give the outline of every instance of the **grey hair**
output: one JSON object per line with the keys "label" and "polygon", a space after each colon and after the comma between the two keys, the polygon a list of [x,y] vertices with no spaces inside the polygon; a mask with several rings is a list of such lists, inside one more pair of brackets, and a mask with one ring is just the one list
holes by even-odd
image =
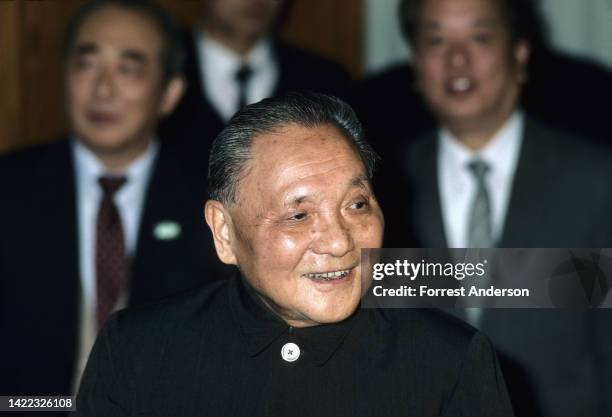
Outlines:
{"label": "grey hair", "polygon": [[228,205],[236,202],[238,184],[244,174],[249,160],[254,139],[261,134],[271,133],[287,125],[293,124],[305,127],[317,127],[327,125],[334,125],[355,149],[364,165],[369,179],[373,177],[376,164],[379,157],[365,138],[364,131],[353,109],[346,103],[336,97],[310,92],[295,92],[285,95],[266,99],[245,107],[234,116],[214,141],[210,150],[208,177],[210,198]]}

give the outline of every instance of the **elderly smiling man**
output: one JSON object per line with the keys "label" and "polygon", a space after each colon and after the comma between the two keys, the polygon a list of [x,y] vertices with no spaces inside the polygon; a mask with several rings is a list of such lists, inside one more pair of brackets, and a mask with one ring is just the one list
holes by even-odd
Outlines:
{"label": "elderly smiling man", "polygon": [[512,416],[512,412],[494,352],[482,334],[431,311],[359,309],[362,291],[360,248],[381,246],[384,219],[370,184],[376,156],[366,141],[352,110],[343,102],[325,95],[295,95],[261,101],[237,114],[214,142],[210,157],[209,179],[212,199],[207,202],[204,216],[212,231],[218,255],[223,262],[237,265],[240,272],[235,278],[147,308],[123,312],[113,316],[96,343],[76,403],[80,414],[87,416],[399,416]]}

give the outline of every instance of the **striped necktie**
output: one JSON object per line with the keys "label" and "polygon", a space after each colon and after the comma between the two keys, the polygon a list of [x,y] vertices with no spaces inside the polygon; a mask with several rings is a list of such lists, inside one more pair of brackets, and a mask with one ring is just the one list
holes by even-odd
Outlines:
{"label": "striped necktie", "polygon": [[469,215],[468,224],[467,243],[467,247],[472,248],[488,248],[493,246],[492,227],[491,202],[485,179],[489,169],[489,165],[480,159],[471,161],[468,165],[469,170],[473,176],[476,186],[476,190]]}
{"label": "striped necktie", "polygon": [[236,111],[241,110],[247,103],[247,88],[253,71],[249,66],[245,64],[240,67],[236,73],[235,77],[238,87],[238,97]]}
{"label": "striped necktie", "polygon": [[118,209],[113,200],[114,195],[126,182],[126,177],[102,177],[98,180],[103,192],[98,214],[97,223],[96,246],[96,273],[97,295],[97,322],[100,329],[115,307],[121,293],[125,288],[127,284],[128,268],[122,224]]}

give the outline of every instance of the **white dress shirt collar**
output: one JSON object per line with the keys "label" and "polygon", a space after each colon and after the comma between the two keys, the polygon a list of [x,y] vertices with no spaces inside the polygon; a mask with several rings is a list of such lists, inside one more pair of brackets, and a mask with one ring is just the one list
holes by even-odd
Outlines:
{"label": "white dress shirt collar", "polygon": [[480,159],[487,163],[491,167],[490,174],[493,175],[508,176],[513,167],[513,159],[508,155],[517,155],[520,145],[523,131],[524,115],[519,111],[515,111],[489,142],[482,148],[477,151],[472,151],[464,145],[446,128],[441,128],[439,133],[440,141],[440,153],[445,160],[451,164],[452,168],[460,169],[464,169],[471,160]]}
{"label": "white dress shirt collar", "polygon": [[[98,179],[103,175],[114,176],[111,174],[107,174],[107,171],[103,164],[96,155],[78,140],[73,140],[73,149],[77,176],[79,183],[91,185],[94,184],[98,187]],[[125,176],[127,180],[126,185],[132,183],[146,183],[153,163],[158,152],[159,144],[157,140],[153,140],[144,152],[128,165],[128,166],[121,175]]]}
{"label": "white dress shirt collar", "polygon": [[486,181],[491,200],[494,239],[498,240],[501,236],[512,189],[512,185],[519,157],[523,134],[524,124],[524,117],[521,111],[515,111],[507,121],[494,136],[491,141],[481,149],[475,152],[466,147],[445,128],[439,130],[438,170],[439,186],[447,243],[451,247],[465,247],[467,243],[467,223],[470,207],[475,191],[474,181],[467,167],[468,163],[475,159],[480,159],[488,164],[489,169]]}
{"label": "white dress shirt collar", "polygon": [[[215,67],[219,68],[219,72],[224,72],[235,70],[246,64],[255,72],[265,67],[273,58],[273,54],[271,45],[271,41],[267,38],[260,39],[246,55],[242,56],[209,36],[206,36],[203,32],[199,32],[198,42],[199,50],[203,53],[204,57],[215,63]],[[228,76],[232,77],[233,73]]]}
{"label": "white dress shirt collar", "polygon": [[200,64],[200,75],[205,95],[222,118],[226,121],[237,111],[238,91],[235,75],[241,66],[248,65],[252,71],[246,91],[247,104],[250,104],[271,96],[274,92],[278,78],[278,66],[275,59],[271,39],[263,38],[256,43],[246,56],[241,56],[201,31],[195,32],[197,57]]}
{"label": "white dress shirt collar", "polygon": [[[96,328],[96,286],[95,249],[97,217],[102,196],[102,191],[98,179],[106,174],[105,167],[95,154],[78,140],[73,140],[73,153],[76,181],[76,194],[79,254],[79,270],[81,295],[78,354],[73,382],[74,391],[78,387],[78,383],[97,333]],[[125,176],[127,181],[113,196],[120,216],[125,240],[126,255],[130,256],[135,253],[141,217],[149,181],[160,145],[154,139],[146,151],[130,164],[121,175]],[[129,289],[120,296],[116,308],[126,307]]]}

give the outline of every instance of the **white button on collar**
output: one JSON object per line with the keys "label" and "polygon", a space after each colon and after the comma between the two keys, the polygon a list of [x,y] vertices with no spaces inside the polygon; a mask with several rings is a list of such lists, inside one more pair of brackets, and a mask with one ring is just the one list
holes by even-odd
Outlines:
{"label": "white button on collar", "polygon": [[299,357],[301,353],[299,346],[294,343],[288,343],[284,344],[281,350],[281,355],[284,360],[288,362],[292,362],[296,361]]}

